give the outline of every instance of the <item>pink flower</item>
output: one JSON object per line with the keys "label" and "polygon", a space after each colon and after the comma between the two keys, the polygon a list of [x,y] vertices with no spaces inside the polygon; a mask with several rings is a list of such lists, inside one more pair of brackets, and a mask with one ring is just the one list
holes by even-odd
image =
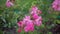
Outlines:
{"label": "pink flower", "polygon": [[23,18],[23,22],[26,26],[27,25],[32,23],[32,19],[31,21],[30,16],[25,16],[24,20]]}
{"label": "pink flower", "polygon": [[52,7],[55,11],[56,10],[60,11],[60,0],[56,0],[52,3]]}
{"label": "pink flower", "polygon": [[33,6],[32,9],[32,11],[37,11],[39,9],[35,6]]}
{"label": "pink flower", "polygon": [[39,15],[39,19],[42,21],[43,20],[41,15],[40,17]]}
{"label": "pink flower", "polygon": [[39,14],[42,14],[42,11],[41,10],[37,10],[38,15]]}
{"label": "pink flower", "polygon": [[40,21],[36,20],[35,23],[38,27],[39,26],[42,24],[42,21]]}
{"label": "pink flower", "polygon": [[30,13],[31,15],[34,14],[41,14],[43,12],[41,10],[37,10],[39,9],[35,6],[33,6]]}
{"label": "pink flower", "polygon": [[21,21],[20,21],[17,23],[19,27],[23,27],[24,23]]}
{"label": "pink flower", "polygon": [[35,19],[34,24],[38,26],[40,26],[42,23],[42,17],[40,16],[39,18]]}
{"label": "pink flower", "polygon": [[23,20],[23,22],[25,25],[29,23],[30,21],[31,23],[30,16],[25,16]]}
{"label": "pink flower", "polygon": [[32,17],[33,19],[37,19],[39,17],[38,14],[33,14]]}
{"label": "pink flower", "polygon": [[38,8],[35,6],[33,6],[31,10],[31,14],[37,13]]}
{"label": "pink flower", "polygon": [[25,23],[25,27],[24,28],[25,32],[32,31],[34,30],[34,25],[32,21],[31,19],[30,21],[30,16],[25,16],[24,20],[23,18],[23,23]]}
{"label": "pink flower", "polygon": [[7,0],[6,2],[6,6],[9,7],[13,6],[13,4],[14,3],[10,2],[10,0]]}
{"label": "pink flower", "polygon": [[34,31],[34,24],[32,23],[29,24],[24,27],[25,32],[32,31]]}

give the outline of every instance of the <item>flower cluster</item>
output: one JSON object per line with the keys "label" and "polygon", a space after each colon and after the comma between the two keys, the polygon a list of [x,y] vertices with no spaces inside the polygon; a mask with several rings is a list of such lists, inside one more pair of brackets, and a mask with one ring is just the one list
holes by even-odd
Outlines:
{"label": "flower cluster", "polygon": [[54,2],[52,3],[52,7],[55,11],[56,10],[60,11],[60,0],[54,0]]}
{"label": "flower cluster", "polygon": [[9,7],[13,6],[14,4],[9,0],[6,1],[6,6]]}
{"label": "flower cluster", "polygon": [[37,25],[35,26],[40,26],[42,23],[42,17],[38,15],[42,13],[41,10],[37,10],[39,9],[35,6],[34,5],[31,9],[30,15],[32,16],[25,16],[22,21],[20,21],[17,23],[19,27],[24,29],[25,32],[32,31],[34,31],[34,26]]}
{"label": "flower cluster", "polygon": [[42,17],[38,15],[42,13],[42,11],[41,10],[37,10],[39,9],[35,6],[33,6],[31,12],[32,17],[35,25],[40,26],[42,22]]}

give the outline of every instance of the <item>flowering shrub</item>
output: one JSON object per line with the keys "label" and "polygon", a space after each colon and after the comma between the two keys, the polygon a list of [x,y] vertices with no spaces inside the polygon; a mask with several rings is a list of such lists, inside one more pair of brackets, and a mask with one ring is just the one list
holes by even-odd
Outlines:
{"label": "flowering shrub", "polygon": [[[40,13],[38,13],[38,9],[35,5],[34,7],[33,5],[31,13],[32,16],[31,17],[29,16],[25,16],[23,20],[18,22],[18,26],[21,27],[23,27],[25,31],[26,32],[30,31],[34,31],[34,25],[40,26],[42,23],[42,17],[37,15]],[[41,11],[40,10],[40,12],[41,12]]]}
{"label": "flowering shrub", "polygon": [[59,5],[60,1],[60,0],[0,0],[0,34],[60,34],[60,29],[59,31],[60,27],[60,3]]}

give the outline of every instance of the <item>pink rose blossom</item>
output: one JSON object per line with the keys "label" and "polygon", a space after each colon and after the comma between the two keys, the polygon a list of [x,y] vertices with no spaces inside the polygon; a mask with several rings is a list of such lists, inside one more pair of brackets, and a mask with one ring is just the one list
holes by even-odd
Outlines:
{"label": "pink rose blossom", "polygon": [[25,32],[32,31],[34,31],[34,27],[33,23],[31,23],[27,25],[24,27]]}
{"label": "pink rose blossom", "polygon": [[55,11],[56,10],[60,11],[60,0],[56,0],[52,3],[52,7]]}
{"label": "pink rose blossom", "polygon": [[35,25],[40,26],[42,23],[42,21],[36,20],[35,23]]}
{"label": "pink rose blossom", "polygon": [[7,0],[6,2],[6,6],[9,7],[13,6],[14,5],[11,1],[10,3],[10,0]]}
{"label": "pink rose blossom", "polygon": [[35,6],[34,5],[31,9],[31,14],[37,13],[38,8]]}
{"label": "pink rose blossom", "polygon": [[33,19],[37,19],[39,17],[38,14],[33,14],[32,17]]}
{"label": "pink rose blossom", "polygon": [[42,23],[42,17],[40,15],[39,18],[35,19],[34,22],[35,25],[40,26]]}
{"label": "pink rose blossom", "polygon": [[23,23],[25,23],[25,27],[24,28],[25,32],[32,31],[34,30],[34,25],[32,21],[31,19],[30,21],[30,16],[25,16],[24,20],[23,18]]}
{"label": "pink rose blossom", "polygon": [[42,14],[42,11],[41,10],[37,10],[38,15],[39,14]]}
{"label": "pink rose blossom", "polygon": [[41,14],[43,12],[41,10],[37,10],[39,9],[35,6],[33,6],[31,10],[31,14],[30,12],[31,16],[33,14]]}
{"label": "pink rose blossom", "polygon": [[35,6],[33,6],[32,9],[32,11],[37,11],[39,9]]}
{"label": "pink rose blossom", "polygon": [[24,23],[21,21],[20,21],[17,23],[19,27],[23,27]]}
{"label": "pink rose blossom", "polygon": [[30,16],[25,16],[23,20],[24,25],[25,24],[28,24],[30,21],[31,23]]}

